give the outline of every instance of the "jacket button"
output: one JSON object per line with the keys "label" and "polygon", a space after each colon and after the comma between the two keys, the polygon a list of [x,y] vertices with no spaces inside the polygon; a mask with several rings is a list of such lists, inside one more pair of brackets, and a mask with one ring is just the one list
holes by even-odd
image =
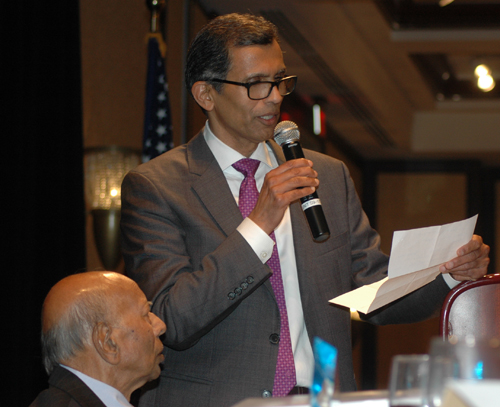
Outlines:
{"label": "jacket button", "polygon": [[262,393],[262,397],[264,398],[268,398],[272,397],[272,392],[268,390],[264,390]]}
{"label": "jacket button", "polygon": [[251,284],[255,281],[254,280],[253,276],[248,276],[246,280],[247,282],[247,283]]}
{"label": "jacket button", "polygon": [[228,299],[231,300],[235,300],[233,299],[237,296],[236,295],[234,292],[229,292],[231,293],[228,293]]}
{"label": "jacket button", "polygon": [[242,288],[238,287],[237,287],[234,292],[236,293],[234,294],[241,295],[242,293]]}
{"label": "jacket button", "polygon": [[274,344],[278,344],[280,340],[280,338],[279,334],[275,333],[274,333],[270,335],[269,339],[270,343]]}
{"label": "jacket button", "polygon": [[244,283],[241,283],[240,287],[244,290],[247,289],[249,284],[246,282],[242,282]]}

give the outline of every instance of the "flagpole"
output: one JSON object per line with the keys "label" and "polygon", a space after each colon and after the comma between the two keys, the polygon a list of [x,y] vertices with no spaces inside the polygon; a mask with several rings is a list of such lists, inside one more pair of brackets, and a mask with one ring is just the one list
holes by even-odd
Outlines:
{"label": "flagpole", "polygon": [[167,48],[160,27],[160,17],[165,0],[147,0],[146,3],[151,12],[151,31],[147,34],[148,42],[148,63],[146,83],[145,108],[143,136],[143,150],[142,161],[146,162],[169,150],[173,145],[173,141],[170,104],[169,99],[168,84],[166,73],[165,61]]}
{"label": "flagpole", "polygon": [[146,0],[146,3],[148,8],[151,12],[150,32],[155,33],[159,32],[159,20],[161,12],[165,4],[165,0]]}

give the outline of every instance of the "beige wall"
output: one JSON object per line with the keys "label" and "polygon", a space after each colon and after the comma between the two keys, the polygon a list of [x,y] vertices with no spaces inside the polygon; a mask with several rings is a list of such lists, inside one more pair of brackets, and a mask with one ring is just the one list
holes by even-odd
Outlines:
{"label": "beige wall", "polygon": [[146,36],[149,29],[149,13],[144,2],[133,0],[86,0],[80,2],[81,24],[82,72],[84,146],[117,145],[141,149],[147,51]]}
{"label": "beige wall", "polygon": [[[377,228],[382,238],[382,248],[385,253],[390,253],[393,231],[450,223],[464,219],[467,214],[467,180],[465,174],[441,173],[383,173],[378,176],[377,207]],[[439,318],[413,324],[385,326],[377,327],[377,370],[378,388],[386,388],[392,357],[397,354],[427,353],[431,338],[439,334]]]}
{"label": "beige wall", "polygon": [[[150,28],[150,13],[144,1],[130,0],[86,0],[80,2],[83,110],[83,139],[85,148],[89,147],[114,145],[142,150],[144,104],[147,61],[147,34]],[[168,1],[166,36],[167,46],[167,74],[170,91],[174,144],[179,145],[181,138],[181,98],[183,82],[182,65],[182,46],[183,9],[185,0]],[[87,217],[87,266],[89,270],[102,269],[102,264],[97,253],[93,237],[92,219],[90,213]],[[191,134],[203,125],[204,117],[190,100],[188,114]],[[202,12],[190,1],[192,30],[198,30],[205,20]],[[123,271],[123,264],[119,264],[117,271]]]}

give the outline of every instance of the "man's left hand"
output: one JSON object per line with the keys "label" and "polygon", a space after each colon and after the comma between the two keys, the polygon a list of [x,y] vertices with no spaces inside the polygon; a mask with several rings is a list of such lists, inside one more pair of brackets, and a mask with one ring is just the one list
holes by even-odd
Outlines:
{"label": "man's left hand", "polygon": [[482,237],[474,234],[472,238],[468,243],[457,250],[457,257],[440,266],[440,273],[450,273],[452,277],[458,281],[475,280],[487,274],[487,268],[490,261],[489,256],[490,247],[483,243]]}

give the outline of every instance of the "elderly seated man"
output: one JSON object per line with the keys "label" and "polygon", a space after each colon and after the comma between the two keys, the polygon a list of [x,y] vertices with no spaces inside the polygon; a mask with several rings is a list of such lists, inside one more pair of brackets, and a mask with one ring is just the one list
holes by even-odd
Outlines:
{"label": "elderly seated man", "polygon": [[159,338],[166,330],[165,324],[150,311],[150,304],[136,283],[121,274],[110,272],[89,272],[65,277],[51,289],[44,302],[42,313],[42,348],[45,368],[48,374],[50,387],[38,395],[30,407],[57,406],[105,407],[118,406],[132,406],[129,402],[132,392],[147,382],[157,378],[160,373],[160,364],[163,360],[163,345]]}

